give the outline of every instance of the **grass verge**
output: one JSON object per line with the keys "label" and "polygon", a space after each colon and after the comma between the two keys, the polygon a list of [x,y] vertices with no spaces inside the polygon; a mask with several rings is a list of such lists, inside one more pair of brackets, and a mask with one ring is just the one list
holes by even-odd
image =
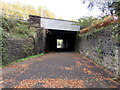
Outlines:
{"label": "grass verge", "polygon": [[12,64],[23,61],[28,60],[28,59],[40,56],[44,55],[44,53],[43,53],[36,55],[27,57],[25,58],[19,59],[13,62],[3,65],[0,66],[1,67],[2,67]]}
{"label": "grass verge", "polygon": [[116,78],[114,78],[112,79],[120,83],[120,76]]}

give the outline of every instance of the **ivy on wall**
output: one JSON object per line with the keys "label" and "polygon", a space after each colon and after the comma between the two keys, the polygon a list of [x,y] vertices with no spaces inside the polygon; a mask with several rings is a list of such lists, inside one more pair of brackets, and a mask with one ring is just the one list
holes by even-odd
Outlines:
{"label": "ivy on wall", "polygon": [[[27,21],[17,20],[13,18],[9,18],[1,16],[0,17],[1,26],[0,29],[0,62],[1,60],[0,64],[2,65],[3,63],[4,65],[10,62],[8,53],[9,51],[7,49],[7,39],[10,38],[21,39],[34,38],[36,33],[35,30],[34,30],[29,27],[29,23]],[[33,46],[25,46],[24,43],[22,49],[23,47],[24,51],[28,57],[28,53],[30,55],[34,55],[31,53],[33,53],[32,48],[33,50]],[[16,47],[12,47],[10,48],[14,48]]]}
{"label": "ivy on wall", "polygon": [[110,25],[106,27],[104,27],[97,29],[91,31],[83,34],[78,34],[80,42],[79,46],[80,45],[79,49],[81,54],[86,55],[90,58],[94,60],[97,64],[101,65],[106,68],[110,70],[117,75],[120,75],[119,62],[118,64],[119,60],[118,55],[119,50],[118,49],[120,46],[120,24],[118,23],[116,24]]}
{"label": "ivy on wall", "polygon": [[84,34],[78,34],[79,37],[86,37],[90,36],[95,37],[96,36],[95,33],[100,31],[104,29],[104,30],[109,28],[113,28],[111,30],[111,36],[114,40],[115,38],[115,40],[117,44],[120,40],[119,34],[120,32],[120,27],[119,29],[120,24],[118,23],[116,24],[110,25],[106,27],[102,27],[98,29],[95,29],[91,31]]}
{"label": "ivy on wall", "polygon": [[0,65],[1,65],[6,63],[8,59],[8,56],[7,51],[5,45],[6,47],[6,43],[5,34],[2,28],[0,26],[0,62],[1,60]]}
{"label": "ivy on wall", "polygon": [[120,39],[119,35],[120,33],[120,27],[119,29],[120,24],[119,23],[114,26],[113,27],[111,30],[112,35],[111,36],[114,40],[115,38],[116,43],[119,43]]}
{"label": "ivy on wall", "polygon": [[24,53],[28,56],[34,55],[33,51],[34,47],[34,45],[32,45],[28,40],[28,43],[27,44],[23,44],[22,46]]}
{"label": "ivy on wall", "polygon": [[33,29],[29,28],[29,23],[26,21],[18,20],[11,18],[1,17],[0,15],[0,22],[2,22],[2,28],[3,28],[5,33],[9,36],[19,38],[29,38],[27,37],[31,36],[29,37],[34,36],[35,32]]}

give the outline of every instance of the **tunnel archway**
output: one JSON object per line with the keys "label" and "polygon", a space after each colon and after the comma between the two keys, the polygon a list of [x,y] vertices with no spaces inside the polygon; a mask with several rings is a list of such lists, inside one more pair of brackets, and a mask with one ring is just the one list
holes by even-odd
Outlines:
{"label": "tunnel archway", "polygon": [[[54,52],[52,51],[57,52],[55,51],[60,52],[64,52],[67,51],[65,52],[71,51],[75,51],[76,39],[77,32],[75,31],[71,31],[59,30],[55,30],[49,29],[47,34],[45,35],[47,36],[46,39],[46,52]],[[56,47],[59,45],[57,45],[58,41],[57,43],[58,40],[62,40],[60,48]]]}
{"label": "tunnel archway", "polygon": [[[80,26],[75,24],[75,22],[74,21],[64,20],[59,19],[47,18],[38,16],[30,15],[29,16],[29,20],[28,20],[30,24],[30,26],[35,28],[38,29],[37,32],[37,38],[36,42],[37,42],[36,46],[38,50],[39,53],[41,49],[39,48],[43,47],[42,50],[42,51],[46,52],[53,51],[75,51],[76,41],[77,40],[76,37],[78,31],[80,31]],[[63,48],[57,48],[57,40],[58,40],[61,39],[62,41],[61,47]],[[38,44],[41,43],[42,43],[42,45]],[[49,31],[48,32],[48,33],[45,32]]]}

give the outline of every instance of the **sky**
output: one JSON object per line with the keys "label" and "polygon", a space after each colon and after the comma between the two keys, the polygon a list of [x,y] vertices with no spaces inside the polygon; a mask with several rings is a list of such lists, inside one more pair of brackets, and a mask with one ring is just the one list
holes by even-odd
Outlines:
{"label": "sky", "polygon": [[19,2],[22,4],[26,4],[25,5],[29,4],[35,7],[41,6],[45,6],[47,9],[51,11],[55,14],[56,18],[62,18],[68,20],[74,19],[76,20],[82,17],[87,16],[97,16],[101,14],[101,11],[100,13],[99,9],[96,8],[91,11],[89,9],[88,11],[87,4],[85,4],[81,3],[81,0],[3,0],[4,2],[8,2],[12,3]]}

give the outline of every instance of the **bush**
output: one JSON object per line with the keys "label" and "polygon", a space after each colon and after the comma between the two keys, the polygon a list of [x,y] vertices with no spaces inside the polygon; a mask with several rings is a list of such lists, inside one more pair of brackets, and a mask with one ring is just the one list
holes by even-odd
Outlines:
{"label": "bush", "polygon": [[79,21],[74,24],[79,25],[81,26],[81,30],[82,29],[91,25],[91,23],[93,23],[96,19],[97,21],[97,18],[91,17],[84,17],[77,20]]}
{"label": "bush", "polygon": [[30,35],[34,36],[32,35],[36,33],[32,33],[35,31],[29,28],[29,23],[24,21],[16,20],[12,18],[1,17],[0,20],[1,23],[2,21],[2,28],[3,28],[5,32],[10,33],[12,33],[12,35],[14,35],[13,32],[14,33],[21,36],[21,35],[24,36],[22,35],[27,36],[32,36]]}
{"label": "bush", "polygon": [[80,34],[83,34],[91,31],[97,29],[104,27],[105,27],[118,23],[120,23],[120,21],[119,17],[116,19],[114,19],[114,16],[109,16],[107,17],[106,17],[102,20],[96,20],[92,22],[92,24],[85,28],[80,30]]}

